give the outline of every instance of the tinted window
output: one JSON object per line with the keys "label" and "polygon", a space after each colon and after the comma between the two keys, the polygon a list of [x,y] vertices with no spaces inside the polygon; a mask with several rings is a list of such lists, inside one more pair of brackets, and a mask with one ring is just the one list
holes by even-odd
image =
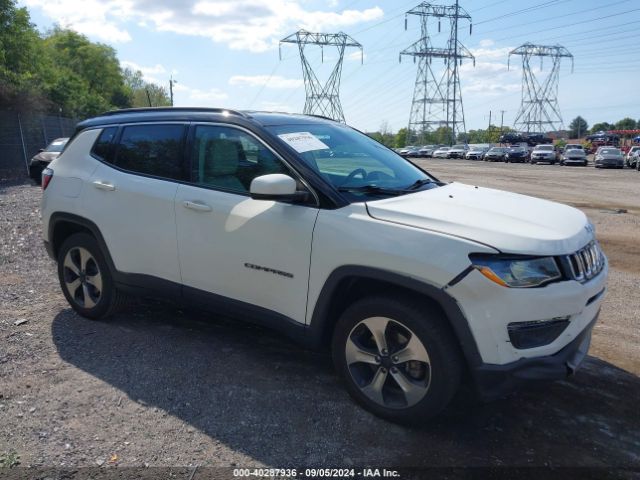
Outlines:
{"label": "tinted window", "polygon": [[91,151],[91,154],[95,157],[101,160],[107,161],[111,160],[112,153],[113,143],[112,143],[117,131],[117,127],[109,127],[102,130]]}
{"label": "tinted window", "polygon": [[192,180],[196,183],[222,189],[236,191],[240,193],[248,193],[251,182],[255,177],[268,174],[281,173],[290,175],[288,168],[267,148],[260,142],[250,135],[236,128],[216,126],[197,126],[192,149]]}
{"label": "tinted window", "polygon": [[172,179],[186,179],[182,152],[185,127],[181,125],[140,125],[138,126],[128,126],[124,127],[117,150],[117,157],[114,164],[120,168],[134,172]]}

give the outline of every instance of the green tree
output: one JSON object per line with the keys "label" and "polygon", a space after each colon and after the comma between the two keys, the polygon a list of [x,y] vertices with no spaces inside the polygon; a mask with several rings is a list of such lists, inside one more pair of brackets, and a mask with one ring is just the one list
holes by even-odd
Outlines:
{"label": "green tree", "polygon": [[615,129],[620,130],[631,130],[636,129],[637,125],[636,121],[631,118],[627,117],[615,123]]}
{"label": "green tree", "polygon": [[90,42],[87,37],[78,33],[56,27],[43,39],[46,53],[53,65],[49,79],[48,88],[51,98],[67,115],[82,116],[94,115],[110,109],[127,107],[131,105],[131,92],[125,85],[121,68],[113,48],[103,44]]}
{"label": "green tree", "polygon": [[40,60],[42,56],[40,38],[35,27],[31,22],[29,14],[26,8],[17,8],[15,0],[0,0],[0,107],[19,108],[24,107],[34,109],[47,107],[42,97],[41,90]]}
{"label": "green tree", "polygon": [[153,83],[144,81],[142,72],[132,70],[127,68],[123,70],[124,83],[129,92],[132,107],[147,107],[170,106],[170,98],[165,88]]}
{"label": "green tree", "polygon": [[434,133],[434,142],[432,143],[439,144],[443,144],[450,145],[451,143],[452,133],[451,128],[442,126],[444,127],[438,127]]}
{"label": "green tree", "polygon": [[580,138],[585,135],[588,131],[588,125],[585,119],[581,116],[577,116],[577,117],[573,119],[569,125],[569,134],[570,138]]}
{"label": "green tree", "polygon": [[400,148],[406,146],[408,132],[408,128],[402,128],[398,130],[398,131],[395,138],[395,147]]}
{"label": "green tree", "polygon": [[593,125],[591,129],[591,134],[596,133],[602,131],[606,132],[606,131],[614,129],[615,127],[614,125],[607,122],[601,122]]}

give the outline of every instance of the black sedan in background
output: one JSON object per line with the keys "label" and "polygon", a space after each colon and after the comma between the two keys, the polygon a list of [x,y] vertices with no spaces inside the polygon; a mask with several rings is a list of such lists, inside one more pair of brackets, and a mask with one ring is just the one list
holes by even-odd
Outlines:
{"label": "black sedan in background", "polygon": [[597,168],[617,168],[621,169],[624,168],[624,158],[621,151],[617,148],[611,147],[599,149],[595,156],[594,165]]}
{"label": "black sedan in background", "polygon": [[528,149],[518,146],[516,147],[510,147],[507,151],[505,157],[505,162],[510,163],[518,162],[523,163],[528,161],[529,153]]}
{"label": "black sedan in background", "polygon": [[499,161],[503,161],[507,152],[507,148],[503,147],[493,147],[485,154],[483,160],[486,161],[493,161],[491,162]]}
{"label": "black sedan in background", "polygon": [[49,164],[49,163],[60,155],[69,138],[57,138],[50,143],[49,145],[42,149],[30,160],[29,167],[29,177],[33,179],[39,185],[41,181],[41,173]]}

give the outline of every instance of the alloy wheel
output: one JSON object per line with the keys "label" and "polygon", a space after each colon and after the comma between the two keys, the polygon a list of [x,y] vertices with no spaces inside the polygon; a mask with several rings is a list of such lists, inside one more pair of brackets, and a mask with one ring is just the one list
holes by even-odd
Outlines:
{"label": "alloy wheel", "polygon": [[65,256],[63,266],[63,276],[65,287],[73,300],[78,306],[86,309],[90,309],[96,306],[102,296],[103,282],[102,276],[97,261],[88,250],[82,247],[75,247],[70,249]]}
{"label": "alloy wheel", "polygon": [[389,408],[409,408],[423,399],[429,389],[431,381],[431,367],[428,353],[420,339],[410,329],[396,321],[383,317],[370,317],[359,322],[351,331],[346,341],[345,350],[346,362],[353,381],[368,398],[380,405]]}

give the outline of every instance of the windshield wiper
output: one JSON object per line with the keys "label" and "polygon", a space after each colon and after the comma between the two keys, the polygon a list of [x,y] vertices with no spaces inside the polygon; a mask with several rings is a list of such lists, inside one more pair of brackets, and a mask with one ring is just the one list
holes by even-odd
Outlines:
{"label": "windshield wiper", "polygon": [[424,185],[430,183],[436,183],[432,181],[434,180],[428,179],[419,179],[407,187],[403,189],[407,191],[415,190]]}
{"label": "windshield wiper", "polygon": [[341,192],[356,192],[369,193],[392,194],[400,194],[407,193],[407,190],[397,189],[391,189],[369,184],[370,185],[356,186],[343,186],[336,188]]}

